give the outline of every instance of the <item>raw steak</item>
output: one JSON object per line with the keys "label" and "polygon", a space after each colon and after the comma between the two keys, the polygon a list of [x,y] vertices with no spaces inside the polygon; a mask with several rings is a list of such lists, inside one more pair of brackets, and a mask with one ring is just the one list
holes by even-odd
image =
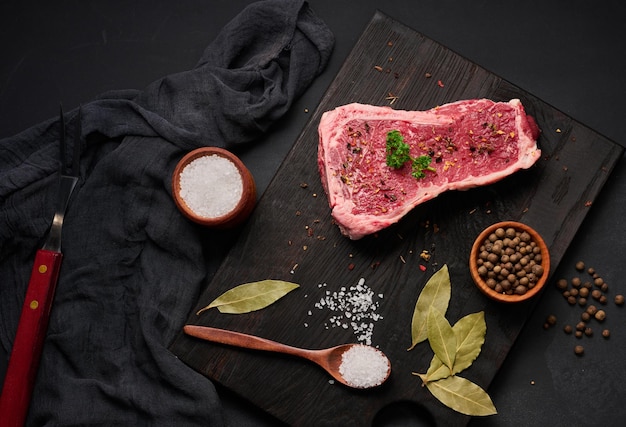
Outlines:
{"label": "raw steak", "polygon": [[[485,99],[454,102],[425,111],[405,111],[356,103],[345,105],[324,113],[319,124],[318,164],[322,183],[327,194],[333,217],[342,233],[355,240],[380,230],[398,221],[414,207],[435,197],[447,190],[462,190],[493,183],[519,170],[529,168],[541,155],[536,143],[539,130],[533,118],[526,115],[521,102],[516,99],[506,102],[495,102]],[[412,176],[410,161],[397,170],[386,164],[386,133],[397,129],[410,147],[410,155],[415,158],[425,154],[432,158],[430,166],[437,171],[425,171],[425,177],[418,179]]]}

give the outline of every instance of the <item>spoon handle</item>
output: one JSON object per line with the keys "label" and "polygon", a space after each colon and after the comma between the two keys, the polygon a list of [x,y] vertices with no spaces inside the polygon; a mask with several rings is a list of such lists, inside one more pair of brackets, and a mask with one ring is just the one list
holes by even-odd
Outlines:
{"label": "spoon handle", "polygon": [[277,352],[311,359],[311,351],[294,347],[259,337],[242,333],[210,327],[193,325],[185,325],[183,329],[185,333],[191,336],[212,342],[244,348],[266,351]]}

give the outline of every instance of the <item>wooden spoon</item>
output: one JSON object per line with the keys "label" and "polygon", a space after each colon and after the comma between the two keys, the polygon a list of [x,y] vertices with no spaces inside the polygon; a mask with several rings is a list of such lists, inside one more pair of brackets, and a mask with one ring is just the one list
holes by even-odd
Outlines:
{"label": "wooden spoon", "polygon": [[[389,360],[383,352],[373,347],[360,344],[347,344],[325,349],[313,350],[294,347],[252,335],[210,327],[191,325],[185,325],[183,329],[186,334],[209,341],[244,348],[280,353],[300,357],[315,363],[324,369],[337,381],[347,386],[360,389],[375,387],[386,381],[391,372],[391,365]],[[351,371],[346,366],[342,367],[342,363],[351,363],[343,360],[344,353],[356,347],[368,349],[367,354],[373,355],[379,365],[381,360],[385,360],[387,364],[387,369],[384,375],[372,365],[372,376],[367,375],[365,379],[356,381],[344,378],[344,374]],[[357,369],[362,372],[362,365]]]}

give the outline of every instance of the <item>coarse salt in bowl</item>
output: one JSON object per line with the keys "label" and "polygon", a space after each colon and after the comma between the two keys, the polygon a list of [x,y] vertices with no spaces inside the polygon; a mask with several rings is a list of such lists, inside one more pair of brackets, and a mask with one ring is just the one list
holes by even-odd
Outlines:
{"label": "coarse salt in bowl", "polygon": [[240,224],[250,215],[256,202],[256,185],[250,172],[237,156],[227,150],[216,147],[203,147],[190,152],[180,160],[174,171],[172,179],[172,186],[174,201],[181,212],[189,219],[204,226],[218,228],[230,228]]}

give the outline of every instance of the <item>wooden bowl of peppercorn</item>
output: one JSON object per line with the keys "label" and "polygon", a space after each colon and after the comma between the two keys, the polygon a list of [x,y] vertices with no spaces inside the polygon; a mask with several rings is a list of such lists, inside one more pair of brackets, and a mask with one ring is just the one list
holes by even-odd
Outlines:
{"label": "wooden bowl of peppercorn", "polygon": [[544,286],[548,279],[550,267],[550,258],[548,248],[541,236],[534,229],[523,223],[511,221],[506,221],[493,224],[482,231],[476,239],[471,249],[469,265],[471,275],[476,285],[485,295],[494,300],[507,303],[514,303],[528,300],[538,294]]}

